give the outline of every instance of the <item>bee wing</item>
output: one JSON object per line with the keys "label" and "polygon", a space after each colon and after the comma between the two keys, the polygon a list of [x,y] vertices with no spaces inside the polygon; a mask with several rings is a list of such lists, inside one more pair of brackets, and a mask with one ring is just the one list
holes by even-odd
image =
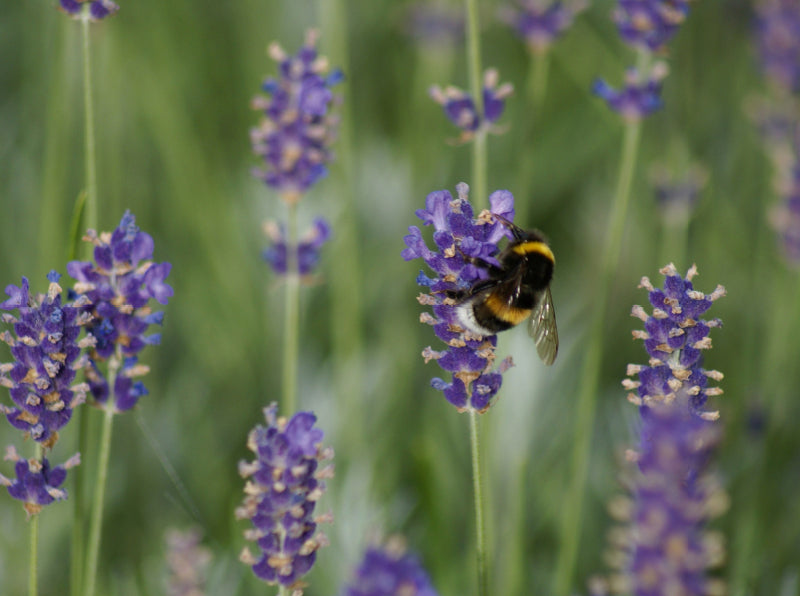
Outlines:
{"label": "bee wing", "polygon": [[555,314],[552,299],[550,288],[546,287],[542,298],[534,309],[529,320],[528,331],[535,342],[539,356],[545,365],[552,365],[557,355],[559,345]]}

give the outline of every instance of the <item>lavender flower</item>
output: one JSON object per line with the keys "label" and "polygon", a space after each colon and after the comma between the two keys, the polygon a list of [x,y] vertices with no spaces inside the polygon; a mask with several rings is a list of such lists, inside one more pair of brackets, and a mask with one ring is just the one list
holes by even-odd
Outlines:
{"label": "lavender flower", "polygon": [[520,38],[525,41],[530,50],[536,54],[544,54],[550,47],[572,24],[575,16],[586,7],[586,2],[582,0],[575,0],[571,2],[563,2],[559,0],[519,0],[519,9],[508,7],[502,11],[501,18],[512,27]]}
{"label": "lavender flower", "polygon": [[[149,368],[138,363],[138,355],[146,346],[160,343],[160,334],[145,335],[151,324],[162,325],[164,312],[153,312],[149,305],[151,298],[165,306],[174,291],[165,281],[171,269],[170,263],[152,263],[154,244],[152,237],[138,228],[133,215],[127,210],[114,232],[99,234],[90,229],[84,239],[94,244],[94,262],[71,261],[67,266],[68,273],[77,281],[73,289],[77,295],[85,297],[83,311],[91,314],[92,319],[87,328],[96,341],[86,371],[91,391],[97,403],[121,412],[131,409],[147,391],[142,382],[133,380],[149,372]],[[107,405],[112,394],[109,387],[109,379],[113,379],[113,401]],[[101,368],[105,362],[108,376]]]}
{"label": "lavender flower", "polygon": [[416,2],[408,6],[403,27],[405,33],[427,48],[444,48],[454,46],[464,38],[464,12],[461,8],[444,3],[426,2]]}
{"label": "lavender flower", "polygon": [[0,304],[0,309],[9,311],[18,310],[18,318],[8,313],[2,315],[2,322],[13,325],[14,335],[7,331],[0,334],[0,339],[10,346],[14,362],[0,365],[0,384],[9,388],[14,407],[0,406],[0,412],[4,413],[12,426],[23,431],[45,447],[51,448],[57,440],[59,431],[71,418],[73,409],[84,401],[88,387],[85,383],[73,384],[77,371],[85,365],[86,359],[81,356],[81,349],[92,344],[92,338],[79,341],[80,327],[89,320],[79,312],[86,300],[64,305],[61,300],[62,289],[58,283],[60,275],[53,270],[47,276],[50,283],[47,295],[32,296],[29,292],[29,281],[23,277],[21,286],[8,285],[5,290],[9,298]]}
{"label": "lavender flower", "polygon": [[255,575],[272,585],[278,584],[294,589],[302,588],[301,579],[312,567],[316,558],[316,550],[328,544],[325,535],[317,531],[317,523],[330,520],[330,516],[313,516],[315,506],[325,489],[324,480],[333,477],[333,466],[320,467],[322,463],[333,458],[333,449],[321,447],[323,431],[314,426],[316,418],[311,412],[298,412],[288,420],[277,417],[277,405],[273,404],[264,410],[267,426],[257,426],[249,435],[247,447],[257,455],[253,462],[240,462],[240,475],[252,478],[246,483],[244,503],[236,511],[237,519],[251,519],[254,528],[244,533],[247,539],[257,543],[260,555],[255,555],[246,547],[242,553],[241,560],[252,567]]}
{"label": "lavender flower", "polygon": [[384,547],[374,547],[368,548],[351,581],[341,592],[341,596],[438,596],[428,576],[415,556],[406,552],[405,545],[395,538]]}
{"label": "lavender flower", "polygon": [[43,507],[56,501],[66,499],[67,495],[66,491],[60,488],[66,479],[67,470],[78,465],[80,461],[79,453],[75,455],[62,465],[52,468],[47,458],[26,460],[20,457],[13,446],[8,446],[6,450],[5,461],[15,462],[15,470],[16,478],[12,480],[0,474],[0,483],[8,488],[9,494],[14,498],[23,502],[26,511],[29,517],[38,514]]}
{"label": "lavender flower", "polygon": [[[119,10],[119,6],[110,0],[60,0],[60,9],[75,18],[80,18],[85,14],[93,21],[99,21],[115,13]],[[88,5],[88,11],[84,13],[84,5]]]}
{"label": "lavender flower", "polygon": [[169,576],[167,592],[168,596],[205,596],[206,570],[211,560],[211,552],[201,545],[201,533],[197,528],[184,531],[173,529],[166,534],[167,550],[167,563],[169,570]]}
{"label": "lavender flower", "polygon": [[449,86],[443,89],[438,86],[433,86],[429,91],[432,98],[443,107],[445,114],[451,122],[457,126],[463,132],[457,142],[466,142],[472,139],[479,130],[498,133],[502,131],[492,125],[501,117],[505,107],[505,100],[513,91],[513,86],[509,83],[499,85],[499,75],[496,69],[488,69],[484,74],[483,97],[483,113],[478,115],[473,98],[467,92],[453,86]]}
{"label": "lavender flower", "polygon": [[305,43],[295,56],[288,56],[276,42],[269,47],[270,56],[279,63],[279,78],[267,78],[261,88],[268,95],[255,97],[252,108],[262,111],[264,115],[258,127],[251,130],[251,140],[254,152],[264,159],[264,168],[254,170],[254,175],[279,192],[286,202],[297,201],[313,184],[327,173],[327,164],[332,157],[329,147],[334,138],[337,120],[328,113],[335,100],[331,87],[344,79],[341,70],[329,71],[327,59],[317,54],[316,46],[317,34],[314,30],[307,32]]}
{"label": "lavender flower", "polygon": [[662,81],[668,73],[667,65],[662,62],[657,62],[646,76],[633,68],[627,69],[625,79],[625,86],[618,91],[601,79],[595,79],[592,89],[593,93],[604,99],[612,110],[616,111],[627,121],[638,121],[662,107],[661,96]]}
{"label": "lavender flower", "polygon": [[778,88],[786,92],[800,92],[800,3],[796,0],[763,0],[756,3],[757,15],[757,43],[762,66],[769,80]]}
{"label": "lavender flower", "polygon": [[625,575],[614,582],[619,592],[639,596],[654,596],[665,594],[707,595],[714,580],[707,577],[707,570],[720,562],[721,547],[704,530],[705,522],[724,507],[724,496],[705,471],[719,436],[718,412],[706,410],[708,398],[722,394],[722,389],[707,386],[708,380],[721,381],[722,373],[702,368],[702,351],[711,347],[710,329],[722,325],[718,319],[706,320],[700,318],[725,291],[720,285],[709,295],[693,289],[692,279],[698,271],[692,266],[684,279],[671,264],[660,271],[666,277],[663,288],[655,289],[647,278],[642,278],[640,287],[647,289],[653,310],[649,316],[640,305],[633,308],[632,315],[644,321],[644,331],[633,331],[634,338],[643,339],[650,359],[648,365],[628,365],[628,376],[637,376],[639,380],[625,380],[623,384],[631,393],[628,400],[639,406],[641,415],[641,440],[638,452],[629,455],[638,465],[639,473],[634,483],[632,504],[616,509],[630,524],[630,533],[621,543],[617,559]]}
{"label": "lavender flower", "polygon": [[663,50],[667,42],[673,37],[688,14],[689,8],[689,0],[619,0],[613,18],[624,41],[635,48],[653,52]]}
{"label": "lavender flower", "polygon": [[689,220],[708,178],[707,170],[699,166],[694,166],[686,169],[682,175],[677,175],[662,167],[654,168],[651,173],[651,177],[656,201],[666,224],[683,224]]}
{"label": "lavender flower", "polygon": [[[771,211],[769,215],[770,223],[777,233],[784,256],[789,264],[795,267],[800,267],[800,156],[795,155],[793,166],[788,173],[784,174],[783,179],[778,185],[778,192],[780,196],[780,202]],[[800,147],[795,151],[800,153]]]}
{"label": "lavender flower", "polygon": [[473,218],[473,210],[468,200],[469,186],[462,182],[456,186],[458,195],[455,200],[447,190],[431,192],[426,199],[426,208],[415,212],[425,225],[434,225],[435,252],[429,249],[416,225],[409,227],[409,234],[403,238],[407,248],[402,251],[405,261],[420,257],[437,276],[430,278],[421,271],[417,279],[418,285],[429,288],[430,294],[420,294],[419,303],[432,306],[433,314],[423,313],[420,318],[422,322],[433,326],[435,334],[448,345],[440,353],[428,347],[423,352],[424,361],[436,360],[442,369],[452,374],[451,382],[434,377],[431,384],[434,388],[443,392],[446,399],[461,411],[473,409],[482,413],[489,408],[502,383],[502,373],[512,365],[508,358],[495,367],[496,335],[485,337],[475,336],[459,327],[453,299],[446,298],[446,292],[466,289],[487,276],[486,270],[472,264],[468,259],[477,258],[492,264],[498,264],[494,256],[498,251],[498,242],[509,234],[505,226],[490,214],[495,213],[511,221],[514,214],[514,197],[509,191],[495,191],[490,197],[491,212],[483,210],[477,218]]}
{"label": "lavender flower", "polygon": [[[329,240],[331,232],[329,224],[322,218],[316,218],[312,228],[306,232],[299,242],[297,249],[298,272],[302,276],[306,277],[311,275],[318,264],[322,245]],[[286,276],[287,272],[287,240],[285,231],[283,226],[270,221],[265,224],[265,231],[272,244],[263,253],[264,258],[278,275]]]}

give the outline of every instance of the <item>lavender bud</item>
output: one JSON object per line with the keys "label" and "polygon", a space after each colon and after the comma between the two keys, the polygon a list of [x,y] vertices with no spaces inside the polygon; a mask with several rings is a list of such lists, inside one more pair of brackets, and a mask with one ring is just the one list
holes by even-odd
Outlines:
{"label": "lavender bud", "polygon": [[277,190],[287,202],[297,201],[316,182],[327,173],[327,164],[333,158],[329,148],[333,141],[338,121],[329,112],[336,99],[330,88],[344,79],[339,69],[330,72],[327,58],[318,55],[316,48],[317,34],[312,30],[307,33],[304,46],[293,56],[287,55],[277,43],[270,45],[270,55],[279,65],[279,78],[267,78],[261,86],[267,96],[258,96],[252,101],[253,108],[263,112],[259,126],[251,130],[251,140],[254,152],[264,160],[264,167],[254,171],[254,175],[270,187]]}
{"label": "lavender bud", "polygon": [[270,585],[280,585],[298,590],[302,588],[301,578],[309,572],[315,561],[317,549],[327,544],[327,538],[316,529],[319,522],[330,521],[329,516],[313,516],[314,509],[325,489],[324,480],[333,477],[333,465],[321,466],[333,457],[332,449],[321,447],[324,432],[315,426],[316,418],[311,412],[297,412],[289,420],[277,417],[277,405],[273,404],[264,410],[267,426],[257,426],[249,435],[247,447],[257,455],[253,462],[240,462],[240,474],[249,480],[245,487],[245,501],[236,511],[237,519],[250,519],[255,527],[245,533],[246,538],[255,542],[260,552],[254,555],[247,547],[242,553],[241,560],[252,567],[255,574]]}
{"label": "lavender bud", "polygon": [[598,78],[593,83],[592,92],[606,101],[609,107],[618,113],[627,121],[634,121],[639,120],[661,108],[662,104],[661,96],[662,82],[668,72],[666,64],[662,62],[657,62],[647,75],[638,72],[635,68],[631,68],[626,71],[625,86],[619,90],[614,89],[603,80]]}
{"label": "lavender bud", "polygon": [[18,311],[18,316],[3,314],[3,322],[13,324],[13,334],[7,331],[0,335],[0,339],[9,345],[14,362],[0,365],[0,385],[8,387],[14,407],[0,406],[0,412],[4,413],[11,425],[27,434],[47,448],[51,448],[58,438],[58,432],[71,418],[73,409],[84,401],[88,387],[84,383],[74,384],[77,370],[85,366],[86,358],[81,356],[80,327],[85,321],[78,308],[71,304],[62,304],[62,290],[58,283],[60,275],[53,271],[48,276],[50,287],[47,294],[30,295],[28,280],[23,277],[21,286],[8,285],[5,290],[9,298],[0,304],[0,310]]}
{"label": "lavender bud", "polygon": [[352,579],[341,592],[341,596],[438,596],[428,576],[415,555],[406,552],[404,544],[399,539],[392,539],[386,546],[368,548]]}
{"label": "lavender bud", "polygon": [[504,110],[506,98],[513,93],[513,86],[509,83],[499,85],[499,76],[496,69],[489,69],[484,72],[483,95],[483,113],[478,114],[474,100],[467,92],[453,86],[449,86],[443,89],[438,86],[433,86],[429,91],[430,96],[443,107],[445,114],[450,121],[462,131],[461,137],[456,141],[460,143],[467,142],[472,139],[479,130],[496,133],[503,132],[493,124],[500,118]]}
{"label": "lavender bud", "polygon": [[80,457],[77,453],[62,465],[52,468],[47,458],[26,460],[20,457],[13,446],[8,446],[3,460],[15,462],[15,473],[16,477],[12,480],[0,474],[0,484],[6,486],[10,495],[17,500],[23,501],[25,509],[29,517],[38,514],[43,507],[56,501],[66,499],[67,495],[66,491],[60,488],[66,479],[67,470],[80,464]]}
{"label": "lavender bud", "polygon": [[476,258],[497,266],[498,242],[510,232],[497,218],[490,217],[493,212],[512,222],[514,213],[514,197],[509,191],[496,191],[490,196],[491,212],[484,211],[475,219],[468,198],[469,187],[463,182],[457,186],[458,196],[455,200],[448,190],[431,192],[426,199],[426,208],[415,212],[425,225],[433,225],[435,250],[429,249],[418,227],[412,225],[404,239],[407,248],[401,253],[405,261],[420,257],[436,275],[432,279],[421,271],[416,280],[419,285],[429,289],[430,293],[419,295],[420,304],[432,306],[432,314],[424,313],[420,320],[433,326],[434,332],[447,346],[443,351],[437,352],[428,347],[423,353],[425,360],[436,360],[441,368],[452,375],[450,382],[434,377],[431,385],[444,393],[445,398],[460,411],[472,409],[482,412],[488,410],[502,383],[502,373],[512,365],[508,358],[495,367],[497,335],[484,337],[471,334],[460,327],[454,301],[446,296],[447,292],[463,290],[488,277],[486,270],[475,266],[469,259]]}
{"label": "lavender bud", "polygon": [[544,54],[550,47],[572,24],[575,16],[587,6],[585,0],[576,0],[568,2],[545,0],[518,0],[519,8],[513,7],[506,7],[501,13],[501,17],[516,33],[526,44],[534,54]]}
{"label": "lavender bud", "polygon": [[[116,13],[119,9],[119,6],[110,0],[60,0],[60,4],[59,9],[77,19],[87,17],[92,21],[98,21]],[[84,6],[88,6],[88,11],[84,13]]]}
{"label": "lavender bud", "polygon": [[[312,227],[301,237],[297,246],[297,262],[299,274],[303,277],[311,276],[319,263],[321,247],[330,239],[331,231],[330,225],[322,218],[316,218]],[[284,226],[271,221],[265,224],[264,229],[271,243],[269,247],[263,252],[263,257],[276,274],[283,276],[287,275],[287,240]]]}
{"label": "lavender bud", "polygon": [[717,320],[705,320],[700,318],[725,291],[720,285],[709,295],[693,289],[692,280],[697,271],[693,266],[684,278],[671,265],[661,270],[665,277],[663,288],[654,288],[646,277],[639,286],[648,289],[652,314],[637,306],[632,314],[644,322],[644,331],[634,331],[634,338],[643,339],[650,359],[648,365],[629,365],[628,374],[638,379],[622,382],[630,391],[629,400],[639,406],[641,415],[641,437],[638,451],[629,453],[629,458],[638,464],[638,473],[634,481],[632,501],[621,501],[613,508],[617,517],[627,522],[630,531],[617,544],[616,559],[625,577],[612,582],[615,592],[643,596],[666,594],[708,595],[716,580],[707,577],[707,570],[719,564],[721,557],[720,542],[705,530],[706,522],[724,509],[727,499],[706,470],[720,435],[717,412],[706,409],[707,400],[722,393],[721,389],[708,386],[708,380],[722,380],[721,372],[702,369],[702,352],[710,347],[709,330],[722,324]]}
{"label": "lavender bud", "polygon": [[[170,263],[156,263],[152,261],[154,242],[150,235],[140,230],[135,224],[135,217],[127,210],[114,232],[99,234],[91,229],[84,239],[94,244],[94,262],[71,261],[67,266],[67,271],[76,281],[73,290],[85,304],[81,309],[90,319],[87,328],[95,340],[89,356],[89,363],[85,370],[91,391],[97,403],[105,405],[113,395],[112,406],[118,413],[132,408],[147,391],[142,382],[134,380],[150,371],[147,367],[138,363],[138,354],[148,345],[159,344],[160,333],[147,334],[151,325],[162,325],[164,312],[153,311],[149,305],[151,298],[164,306],[173,294],[173,289],[165,281],[171,269]],[[104,362],[110,372],[107,377],[101,366]],[[111,376],[115,379],[113,388],[108,387]]]}

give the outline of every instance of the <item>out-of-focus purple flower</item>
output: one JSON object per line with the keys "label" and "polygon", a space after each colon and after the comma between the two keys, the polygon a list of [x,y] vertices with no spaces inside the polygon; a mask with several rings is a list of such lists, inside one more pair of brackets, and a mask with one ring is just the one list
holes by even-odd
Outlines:
{"label": "out-of-focus purple flower", "polygon": [[438,596],[432,585],[428,576],[415,555],[406,552],[403,542],[392,538],[386,546],[368,548],[352,579],[341,592],[340,596]]}
{"label": "out-of-focus purple flower", "polygon": [[237,519],[250,519],[255,527],[245,532],[245,537],[255,542],[261,552],[254,554],[246,547],[239,558],[252,567],[255,574],[269,584],[298,589],[302,587],[301,579],[313,566],[318,548],[327,545],[327,539],[317,528],[318,523],[331,521],[330,516],[313,516],[314,509],[325,489],[324,480],[333,477],[333,465],[321,466],[333,457],[333,450],[322,447],[323,431],[315,426],[316,418],[311,412],[297,412],[289,420],[277,417],[277,405],[273,404],[264,410],[267,426],[257,426],[249,435],[247,447],[257,455],[253,462],[240,462],[239,470],[242,477],[250,478],[245,487],[245,501],[236,511]]}
{"label": "out-of-focus purple flower", "polygon": [[757,17],[756,23],[757,41],[762,67],[768,79],[778,88],[787,92],[800,92],[800,3],[796,0],[762,0],[756,3]]}
{"label": "out-of-focus purple flower", "polygon": [[499,75],[496,69],[489,69],[484,73],[483,96],[483,114],[478,114],[473,98],[465,91],[455,87],[449,86],[443,89],[438,86],[432,86],[429,91],[432,98],[443,107],[445,113],[449,120],[463,132],[457,142],[466,142],[472,139],[479,130],[484,130],[497,133],[502,131],[492,125],[501,117],[505,107],[505,100],[513,91],[513,86],[509,83],[499,85]]}
{"label": "out-of-focus purple flower", "polygon": [[478,259],[495,265],[499,241],[510,234],[505,226],[492,213],[513,222],[514,210],[514,197],[508,190],[495,191],[490,197],[491,212],[483,211],[475,219],[468,198],[469,186],[462,182],[456,186],[458,196],[454,199],[448,190],[433,191],[426,197],[426,208],[417,210],[416,215],[427,225],[434,225],[434,251],[428,247],[418,226],[411,226],[404,240],[407,247],[401,254],[405,260],[421,258],[436,275],[432,278],[421,271],[416,281],[419,285],[429,289],[429,293],[420,295],[418,299],[421,304],[431,306],[433,312],[421,314],[421,322],[432,325],[435,334],[448,345],[443,351],[435,351],[428,347],[422,352],[426,361],[436,360],[441,368],[452,375],[451,382],[435,377],[431,383],[434,388],[443,392],[446,399],[461,411],[472,409],[483,413],[489,408],[502,383],[502,374],[512,364],[508,358],[495,367],[496,335],[484,337],[465,332],[458,324],[457,310],[453,299],[447,297],[447,292],[465,290],[488,276],[484,268],[475,266],[469,259]]}
{"label": "out-of-focus purple flower", "polygon": [[47,458],[26,460],[20,457],[13,446],[6,447],[5,461],[11,461],[15,463],[15,478],[11,479],[0,474],[0,485],[6,486],[10,495],[17,500],[23,501],[25,510],[29,516],[38,514],[43,507],[56,501],[66,499],[67,495],[66,491],[60,488],[66,479],[67,470],[80,464],[80,455],[76,454],[63,464],[52,468]]}
{"label": "out-of-focus purple flower", "polygon": [[618,113],[627,121],[634,121],[639,120],[661,108],[662,104],[661,96],[662,81],[668,73],[667,65],[662,62],[657,62],[646,76],[633,68],[626,70],[625,85],[620,91],[613,88],[601,79],[596,79],[591,87],[594,94],[604,99],[610,108]]}
{"label": "out-of-focus purple flower", "polygon": [[[171,269],[170,263],[154,263],[152,259],[154,247],[153,237],[139,229],[132,214],[127,210],[114,232],[99,235],[93,230],[88,231],[85,239],[94,245],[94,262],[71,261],[67,266],[67,271],[76,281],[73,291],[84,299],[83,311],[91,314],[92,319],[87,327],[96,342],[89,355],[90,363],[85,369],[90,388],[96,402],[119,412],[132,408],[147,391],[142,382],[133,380],[149,372],[149,368],[138,363],[138,355],[146,346],[160,343],[160,333],[147,335],[150,325],[162,325],[164,313],[160,311],[153,312],[149,305],[151,298],[164,306],[173,294],[173,289],[165,281]],[[110,377],[114,377],[113,398],[108,406],[110,394],[109,381]]]}
{"label": "out-of-focus purple flower", "polygon": [[76,372],[86,364],[86,357],[81,355],[81,349],[92,344],[92,338],[79,340],[80,328],[89,319],[80,313],[80,308],[85,305],[85,299],[73,304],[61,304],[62,289],[58,283],[60,275],[54,271],[47,275],[50,283],[47,295],[30,295],[28,280],[23,277],[21,286],[8,285],[5,290],[9,298],[0,304],[0,310],[18,311],[18,317],[6,312],[0,318],[4,323],[13,325],[14,334],[4,330],[0,339],[9,345],[14,362],[0,365],[0,385],[8,387],[14,407],[0,406],[0,410],[14,427],[23,431],[45,447],[51,448],[58,438],[58,432],[71,418],[73,409],[84,401],[89,386],[85,383],[74,384]]}
{"label": "out-of-focus purple flower", "polygon": [[710,458],[719,437],[718,412],[706,410],[707,399],[723,392],[717,387],[708,387],[708,380],[721,381],[722,373],[702,368],[702,351],[711,347],[710,328],[720,326],[719,319],[705,320],[700,318],[725,291],[720,285],[710,295],[694,290],[691,279],[697,274],[693,266],[684,279],[671,264],[660,271],[666,278],[662,288],[654,288],[647,277],[643,278],[640,286],[648,290],[652,313],[639,306],[633,308],[632,315],[644,321],[644,330],[633,332],[634,338],[643,339],[650,359],[648,365],[628,365],[628,375],[638,377],[636,381],[627,379],[622,384],[631,392],[627,398],[640,407],[641,425],[639,450],[629,455],[638,465],[631,503],[617,511],[629,524],[629,535],[621,543],[617,559],[625,580],[616,580],[618,592],[640,596],[678,593],[694,596],[705,596],[715,581],[707,576],[708,569],[721,563],[721,549],[705,530],[705,522],[725,508],[726,498],[706,472]]}
{"label": "out-of-focus purple flower", "polygon": [[669,171],[664,167],[654,168],[651,173],[651,179],[657,204],[664,220],[667,225],[685,224],[690,218],[694,210],[708,178],[707,170],[699,166],[693,166],[686,169],[680,176]]}
{"label": "out-of-focus purple flower", "polygon": [[782,177],[778,184],[779,203],[771,209],[769,216],[770,222],[777,233],[785,259],[792,267],[800,267],[800,156],[800,146],[795,149],[794,164]]}
{"label": "out-of-focus purple flower", "polygon": [[404,31],[426,48],[433,47],[453,47],[464,38],[464,12],[462,8],[445,3],[425,1],[413,3],[408,7],[404,24]]}
{"label": "out-of-focus purple flower", "polygon": [[[60,0],[60,9],[75,18],[82,18],[85,14],[91,21],[99,21],[115,13],[119,10],[119,6],[110,0]],[[88,5],[88,9],[83,8]]]}
{"label": "out-of-focus purple flower", "polygon": [[586,7],[586,2],[582,0],[576,0],[569,2],[563,2],[559,0],[518,0],[519,8],[513,7],[505,7],[500,14],[501,18],[514,29],[517,34],[527,45],[533,53],[542,54],[571,26],[575,16]]}
{"label": "out-of-focus purple flower", "polygon": [[[297,247],[298,271],[301,276],[308,276],[312,274],[318,264],[320,256],[320,250],[324,243],[329,240],[331,233],[330,225],[322,218],[316,218],[312,227],[300,239]],[[283,276],[287,275],[287,240],[285,230],[283,226],[271,221],[265,224],[264,228],[271,244],[263,253],[264,258],[276,273]]]}
{"label": "out-of-focus purple flower", "polygon": [[184,531],[173,529],[169,530],[166,535],[167,551],[168,581],[167,596],[205,596],[206,571],[211,561],[211,551],[201,545],[201,531],[195,528]]}
{"label": "out-of-focus purple flower", "polygon": [[688,15],[689,9],[689,0],[618,0],[618,4],[613,14],[613,18],[624,41],[635,48],[655,52],[663,50],[666,44],[675,34]]}
{"label": "out-of-focus purple flower", "polygon": [[270,45],[269,54],[279,65],[279,78],[267,78],[262,85],[262,91],[268,95],[255,97],[252,107],[264,113],[258,127],[251,129],[250,135],[254,152],[264,159],[264,167],[253,171],[254,175],[279,192],[284,200],[291,202],[298,200],[313,184],[327,173],[327,163],[333,158],[330,149],[338,120],[330,114],[331,105],[337,100],[330,88],[343,80],[343,73],[337,69],[330,72],[327,58],[318,55],[316,47],[317,33],[312,30],[307,33],[304,46],[293,56],[287,55],[277,42]]}

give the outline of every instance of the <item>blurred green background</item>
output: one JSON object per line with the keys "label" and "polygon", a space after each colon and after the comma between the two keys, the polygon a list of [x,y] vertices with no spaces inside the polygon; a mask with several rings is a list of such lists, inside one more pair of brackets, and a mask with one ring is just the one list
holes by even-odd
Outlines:
{"label": "blurred green background", "polygon": [[[458,134],[426,92],[432,83],[468,87],[463,41],[445,37],[432,44],[407,33],[410,3],[393,0],[122,1],[119,14],[92,28],[101,230],[112,230],[128,207],[156,241],[156,260],[172,262],[173,299],[167,307],[162,344],[141,354],[152,369],[139,411],[116,419],[102,548],[100,594],[163,594],[165,528],[200,526],[213,553],[209,594],[270,594],[237,559],[246,523],[233,519],[244,486],[236,471],[250,428],[263,421],[261,408],[280,397],[283,290],[260,258],[263,219],[284,217],[284,205],[248,172],[257,162],[250,152],[248,130],[259,118],[248,106],[264,76],[276,73],[265,47],[274,39],[294,53],[309,26],[321,28],[320,46],[348,76],[342,86],[350,148],[338,144],[331,172],[300,204],[301,230],[319,213],[333,221],[333,241],[322,258],[322,283],[302,290],[300,407],[314,410],[336,455],[337,474],[320,506],[337,518],[310,578],[309,596],[335,595],[370,538],[400,532],[420,555],[441,595],[475,594],[468,423],[428,384],[439,368],[422,362],[420,350],[439,341],[418,320],[417,263],[402,262],[403,236],[428,192],[470,180],[470,148],[445,143]],[[726,374],[718,406],[726,433],[715,467],[731,498],[730,510],[713,525],[728,538],[728,564],[719,574],[731,580],[737,594],[797,595],[800,566],[800,450],[798,388],[798,274],[784,263],[766,215],[775,198],[771,167],[742,103],[765,89],[753,46],[752,5],[743,0],[693,2],[690,17],[670,45],[663,109],[646,121],[622,256],[606,314],[603,366],[575,589],[584,593],[588,577],[603,572],[608,500],[619,493],[620,453],[633,444],[638,414],[620,385],[628,362],[646,363],[644,348],[630,336],[642,324],[629,316],[632,304],[646,304],[641,275],[660,283],[659,269],[671,259],[647,173],[652,164],[700,161],[709,172],[679,270],[698,264],[696,288],[709,293],[720,282],[729,292],[708,314],[723,320],[705,364]],[[511,354],[518,365],[506,374],[498,404],[482,418],[493,595],[548,594],[558,544],[558,519],[567,489],[576,389],[622,137],[620,119],[588,92],[595,75],[617,84],[635,56],[620,42],[609,16],[614,2],[596,1],[552,51],[547,92],[541,115],[534,120],[528,96],[530,56],[497,16],[500,1],[482,2],[482,60],[517,88],[500,123],[510,130],[489,140],[489,188],[509,188],[518,199],[518,223],[545,231],[558,259],[553,291],[561,339],[560,357],[551,369],[540,365],[533,344],[521,328],[499,336],[500,355]],[[56,0],[4,0],[0,13],[0,282],[17,284],[24,274],[42,292],[47,270],[65,271],[70,213],[83,184],[83,120],[80,25],[56,10]],[[20,505],[5,496],[0,501],[0,594],[17,595],[26,591],[27,525]],[[53,505],[42,514],[41,594],[61,594],[68,574],[70,502]],[[362,304],[361,325],[337,319],[336,283]],[[52,458],[60,462],[72,453],[75,429],[68,426]],[[185,488],[186,499],[159,462],[158,449],[169,459]],[[20,442],[17,432],[1,424],[0,445]],[[342,63],[342,38],[349,44],[349,64]],[[92,473],[93,454],[85,453],[85,472]]]}

